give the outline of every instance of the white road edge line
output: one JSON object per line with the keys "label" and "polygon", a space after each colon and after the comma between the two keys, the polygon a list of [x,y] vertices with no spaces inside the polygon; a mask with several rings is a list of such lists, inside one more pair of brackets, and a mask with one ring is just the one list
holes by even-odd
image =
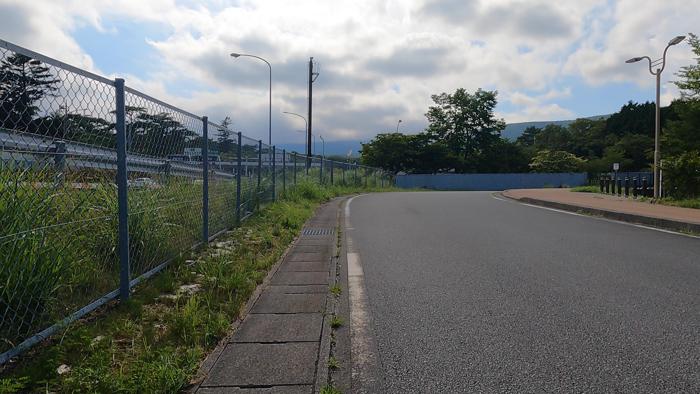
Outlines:
{"label": "white road edge line", "polygon": [[569,215],[589,218],[614,223],[660,232],[675,235],[687,237],[696,239],[700,239],[700,236],[697,236],[669,230],[652,227],[644,225],[595,216],[591,215],[582,214],[574,212],[531,204],[517,201],[509,200],[491,194],[492,198],[504,202],[511,203],[515,203],[526,206],[546,210],[565,214]]}
{"label": "white road edge line", "polygon": [[[346,231],[349,304],[350,308],[350,327],[351,361],[352,365],[351,374],[353,393],[371,393],[375,391],[379,383],[377,378],[380,363],[372,331],[369,305],[364,282],[364,274],[359,254],[355,249],[352,239],[348,231]],[[345,230],[351,230],[350,219],[350,206],[353,200],[361,195],[350,198],[345,204]]]}

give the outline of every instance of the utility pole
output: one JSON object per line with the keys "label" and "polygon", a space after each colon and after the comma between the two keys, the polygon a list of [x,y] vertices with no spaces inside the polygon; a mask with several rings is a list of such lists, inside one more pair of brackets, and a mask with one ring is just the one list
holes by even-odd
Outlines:
{"label": "utility pole", "polygon": [[308,121],[307,130],[307,168],[311,166],[312,146],[312,105],[313,87],[313,83],[320,73],[314,72],[314,68],[313,57],[310,57],[309,64],[308,87],[308,114],[307,123]]}

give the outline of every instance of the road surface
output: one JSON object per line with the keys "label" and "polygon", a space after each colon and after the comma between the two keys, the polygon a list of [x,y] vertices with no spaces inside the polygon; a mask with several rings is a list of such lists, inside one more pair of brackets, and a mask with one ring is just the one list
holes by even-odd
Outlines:
{"label": "road surface", "polygon": [[374,194],[358,197],[351,203],[349,236],[360,257],[373,338],[378,356],[377,370],[386,392],[417,393],[465,392],[700,392],[700,239],[502,201],[485,192],[418,192]]}

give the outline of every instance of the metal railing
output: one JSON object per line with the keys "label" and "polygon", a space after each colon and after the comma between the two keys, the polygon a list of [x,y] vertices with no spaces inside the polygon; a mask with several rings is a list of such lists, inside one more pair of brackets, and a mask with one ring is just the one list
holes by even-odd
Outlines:
{"label": "metal railing", "polygon": [[259,208],[304,180],[329,184],[389,186],[388,174],[373,168],[290,153],[236,133],[201,116],[180,109],[126,86],[123,79],[110,80],[0,40],[0,365],[112,299],[127,299],[134,286],[165,268],[174,259],[239,224]]}

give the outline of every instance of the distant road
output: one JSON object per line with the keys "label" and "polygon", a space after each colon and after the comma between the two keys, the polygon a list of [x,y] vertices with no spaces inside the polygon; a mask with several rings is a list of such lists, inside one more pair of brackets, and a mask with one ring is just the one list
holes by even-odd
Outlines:
{"label": "distant road", "polygon": [[489,192],[420,192],[372,194],[354,199],[351,206],[351,235],[361,260],[377,349],[387,393],[529,392],[700,392],[700,239],[650,230],[593,218],[576,216],[494,199]]}

